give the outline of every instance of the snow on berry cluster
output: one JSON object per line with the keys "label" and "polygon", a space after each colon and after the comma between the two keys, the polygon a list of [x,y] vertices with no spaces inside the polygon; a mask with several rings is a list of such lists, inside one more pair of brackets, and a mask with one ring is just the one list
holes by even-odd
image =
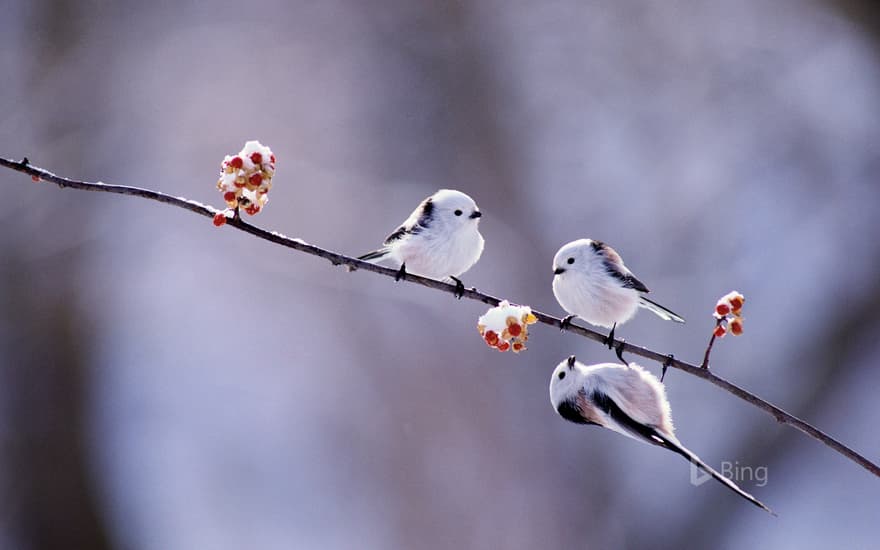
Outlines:
{"label": "snow on berry cluster", "polygon": [[736,336],[743,334],[743,319],[741,315],[741,311],[745,300],[743,295],[736,291],[732,291],[718,300],[713,315],[717,320],[717,325],[714,331],[714,335],[719,338],[723,337],[729,332]]}
{"label": "snow on berry cluster", "polygon": [[215,225],[222,225],[226,220],[228,211],[239,209],[250,215],[255,215],[268,203],[268,193],[272,185],[272,178],[275,172],[275,157],[270,148],[263,145],[258,141],[248,141],[240,152],[233,156],[227,155],[221,165],[221,174],[216,186],[221,192],[229,210],[216,214],[214,220]]}
{"label": "snow on berry cluster", "polygon": [[520,306],[512,305],[505,299],[497,306],[490,309],[478,319],[477,327],[486,344],[502,352],[509,350],[518,353],[526,349],[525,343],[528,339],[528,325],[536,323],[537,319],[528,306]]}

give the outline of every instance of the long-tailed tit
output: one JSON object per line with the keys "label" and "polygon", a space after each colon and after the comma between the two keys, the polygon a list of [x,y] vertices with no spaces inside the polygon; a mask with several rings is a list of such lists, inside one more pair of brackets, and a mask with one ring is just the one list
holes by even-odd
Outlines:
{"label": "long-tailed tit", "polygon": [[478,229],[481,212],[472,198],[466,194],[456,190],[442,189],[423,201],[401,225],[385,239],[381,249],[359,256],[361,260],[390,260],[399,265],[397,280],[409,273],[436,279],[451,279],[457,283],[456,295],[460,298],[464,290],[463,284],[457,277],[472,267],[481,256],[484,246],[484,240]]}
{"label": "long-tailed tit", "polygon": [[[624,264],[619,254],[611,247],[597,240],[579,239],[566,244],[558,250],[553,261],[553,292],[560,305],[570,314],[563,321],[564,329],[576,315],[592,324],[612,328],[605,343],[611,348],[614,341],[614,330],[617,324],[621,324],[633,317],[639,307],[648,309],[663,319],[684,323],[682,317],[645,297],[649,290]],[[618,347],[618,354],[620,358],[622,347]]]}
{"label": "long-tailed tit", "polygon": [[663,385],[656,377],[635,363],[627,365],[608,363],[585,366],[572,356],[558,364],[552,375],[550,385],[550,396],[553,407],[562,417],[574,423],[604,427],[631,438],[670,450],[680,455],[749,502],[775,515],[768,507],[740,488],[735,483],[707,465],[697,456],[682,445],[674,435],[670,409]]}

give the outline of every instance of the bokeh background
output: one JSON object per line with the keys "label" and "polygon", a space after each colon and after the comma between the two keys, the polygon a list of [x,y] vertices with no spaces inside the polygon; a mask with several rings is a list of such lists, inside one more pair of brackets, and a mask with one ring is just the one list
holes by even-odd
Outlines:
{"label": "bokeh background", "polygon": [[[642,314],[618,332],[628,340],[698,362],[712,328],[711,307],[731,288],[747,295],[745,337],[720,341],[712,358],[715,370],[879,460],[880,329],[880,185],[880,8],[871,0],[446,2],[396,0],[296,2],[141,2],[6,0],[0,26],[0,155],[22,158],[65,176],[148,187],[221,206],[215,183],[222,157],[255,138],[271,146],[280,160],[270,202],[254,223],[348,254],[372,250],[424,197],[445,186],[469,192],[484,211],[485,252],[465,283],[547,312],[561,314],[551,294],[551,259],[559,245],[581,236],[602,239],[614,245],[660,301],[689,319],[683,327]],[[538,325],[526,353],[516,356],[488,350],[474,327],[485,306],[362,272],[350,273],[173,208],[133,198],[62,190],[7,170],[0,174],[0,477],[0,549],[471,548],[871,548],[880,539],[880,481],[856,465],[709,384],[672,370],[666,380],[680,438],[709,463],[768,468],[767,484],[741,483],[780,513],[774,520],[713,483],[694,487],[681,457],[605,432],[563,422],[548,404],[549,373],[569,353],[586,362],[612,361],[612,353],[597,344]]]}

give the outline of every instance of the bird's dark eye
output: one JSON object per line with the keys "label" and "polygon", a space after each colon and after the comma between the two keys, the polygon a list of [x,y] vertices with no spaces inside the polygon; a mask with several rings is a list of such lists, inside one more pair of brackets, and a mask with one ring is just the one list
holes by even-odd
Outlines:
{"label": "bird's dark eye", "polygon": [[568,258],[567,261],[568,264],[573,264],[575,261],[575,259],[573,258]]}
{"label": "bird's dark eye", "polygon": [[454,211],[454,214],[457,216],[461,216],[463,214],[462,210],[458,209]]}
{"label": "bird's dark eye", "polygon": [[560,371],[558,375],[558,378],[561,380],[565,378],[566,372],[564,371]]}

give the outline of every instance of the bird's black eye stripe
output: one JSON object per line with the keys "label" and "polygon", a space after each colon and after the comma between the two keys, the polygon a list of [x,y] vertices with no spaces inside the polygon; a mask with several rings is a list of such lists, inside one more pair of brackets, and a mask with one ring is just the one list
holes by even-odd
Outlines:
{"label": "bird's black eye stripe", "polygon": [[564,371],[560,371],[558,375],[558,378],[561,380],[565,378],[566,372]]}
{"label": "bird's black eye stripe", "polygon": [[573,258],[568,258],[567,261],[568,264],[573,264],[575,261],[575,259]]}
{"label": "bird's black eye stripe", "polygon": [[463,214],[462,210],[458,209],[457,208],[454,212],[455,215],[457,216],[461,216]]}

